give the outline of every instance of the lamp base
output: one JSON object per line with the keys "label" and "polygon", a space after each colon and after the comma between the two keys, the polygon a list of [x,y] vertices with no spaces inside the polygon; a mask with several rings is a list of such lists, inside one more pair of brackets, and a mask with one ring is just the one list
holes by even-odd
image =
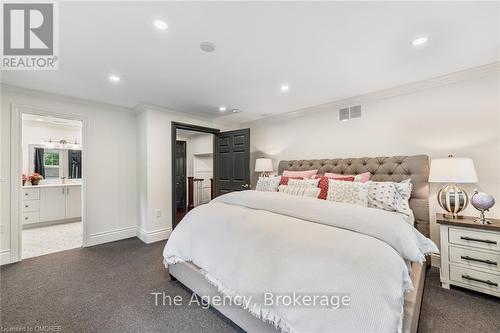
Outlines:
{"label": "lamp base", "polygon": [[447,212],[444,216],[448,218],[457,219],[464,218],[457,214],[461,212],[467,207],[469,200],[468,196],[465,190],[455,184],[448,184],[443,188],[439,190],[437,197],[438,202],[441,208]]}
{"label": "lamp base", "polygon": [[269,177],[269,176],[268,172],[261,172],[260,178],[261,177]]}
{"label": "lamp base", "polygon": [[464,219],[464,216],[462,215],[455,214],[457,215],[444,213],[443,212],[442,216],[447,219],[455,219],[460,220]]}

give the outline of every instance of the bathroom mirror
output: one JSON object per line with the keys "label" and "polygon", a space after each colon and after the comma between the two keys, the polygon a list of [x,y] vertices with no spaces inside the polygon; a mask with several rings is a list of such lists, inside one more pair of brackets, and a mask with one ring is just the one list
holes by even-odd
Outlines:
{"label": "bathroom mirror", "polygon": [[29,167],[29,172],[30,174],[35,172],[41,174],[46,181],[65,179],[81,179],[82,175],[82,153],[81,149],[59,148],[54,148],[41,145],[34,145],[29,145],[29,154],[31,163]]}

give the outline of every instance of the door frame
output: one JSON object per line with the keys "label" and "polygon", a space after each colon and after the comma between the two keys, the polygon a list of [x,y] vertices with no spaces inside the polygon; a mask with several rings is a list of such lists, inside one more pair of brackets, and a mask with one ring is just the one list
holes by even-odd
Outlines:
{"label": "door frame", "polygon": [[218,134],[220,133],[220,129],[212,128],[207,127],[172,121],[171,126],[171,194],[171,199],[172,201],[171,206],[172,230],[177,226],[176,217],[176,201],[175,180],[176,170],[175,155],[177,136],[177,129],[187,130],[204,133],[209,133],[214,135],[213,146],[213,177],[215,180],[218,172],[217,165],[218,167],[217,150],[217,143],[216,139]]}
{"label": "door frame", "polygon": [[30,114],[42,116],[47,116],[71,120],[77,120],[82,122],[82,157],[83,161],[82,166],[82,201],[81,215],[82,227],[82,247],[86,247],[88,242],[86,215],[86,202],[87,184],[86,180],[87,160],[87,139],[89,123],[88,117],[83,115],[59,112],[55,109],[52,111],[27,104],[15,103],[11,103],[11,164],[10,176],[11,212],[11,228],[10,232],[11,236],[11,242],[10,246],[11,250],[10,263],[22,261],[22,230],[21,215],[22,211],[21,207],[22,203],[22,184],[19,180],[23,171],[22,136],[22,114]]}

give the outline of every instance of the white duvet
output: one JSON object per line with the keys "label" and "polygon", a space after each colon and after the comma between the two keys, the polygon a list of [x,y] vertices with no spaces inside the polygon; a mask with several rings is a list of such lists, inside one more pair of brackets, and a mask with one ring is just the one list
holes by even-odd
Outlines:
{"label": "white duvet", "polygon": [[[238,301],[244,296],[250,302],[241,302],[241,306],[264,321],[271,323],[284,332],[296,333],[337,332],[400,332],[402,328],[404,293],[412,288],[407,262],[411,261],[424,262],[426,254],[438,251],[434,243],[422,235],[400,215],[377,209],[271,192],[243,191],[224,195],[189,212],[172,233],[164,251],[165,262],[169,265],[189,261],[200,267],[207,280],[216,286],[221,293]],[[350,296],[350,305],[336,309],[330,306],[302,306],[288,306],[282,303],[272,305],[265,297],[281,295],[290,295],[294,292],[300,295]]]}

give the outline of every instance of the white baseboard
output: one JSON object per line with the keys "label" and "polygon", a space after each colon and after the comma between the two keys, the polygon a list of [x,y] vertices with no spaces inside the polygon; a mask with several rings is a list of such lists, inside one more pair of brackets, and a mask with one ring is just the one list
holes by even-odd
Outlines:
{"label": "white baseboard", "polygon": [[128,238],[135,237],[136,235],[136,226],[131,226],[133,227],[122,228],[109,231],[91,234],[88,238],[86,242],[86,246],[92,246],[96,245],[115,241]]}
{"label": "white baseboard", "polygon": [[440,263],[441,265],[440,259],[440,255],[438,254],[431,254],[431,266],[434,267],[440,268]]}
{"label": "white baseboard", "polygon": [[0,251],[0,265],[3,265],[8,264],[12,262],[11,254],[11,250],[9,249],[5,250]]}
{"label": "white baseboard", "polygon": [[171,228],[163,228],[148,232],[141,228],[142,227],[137,227],[137,237],[143,241],[144,243],[148,244],[168,239],[172,231]]}

